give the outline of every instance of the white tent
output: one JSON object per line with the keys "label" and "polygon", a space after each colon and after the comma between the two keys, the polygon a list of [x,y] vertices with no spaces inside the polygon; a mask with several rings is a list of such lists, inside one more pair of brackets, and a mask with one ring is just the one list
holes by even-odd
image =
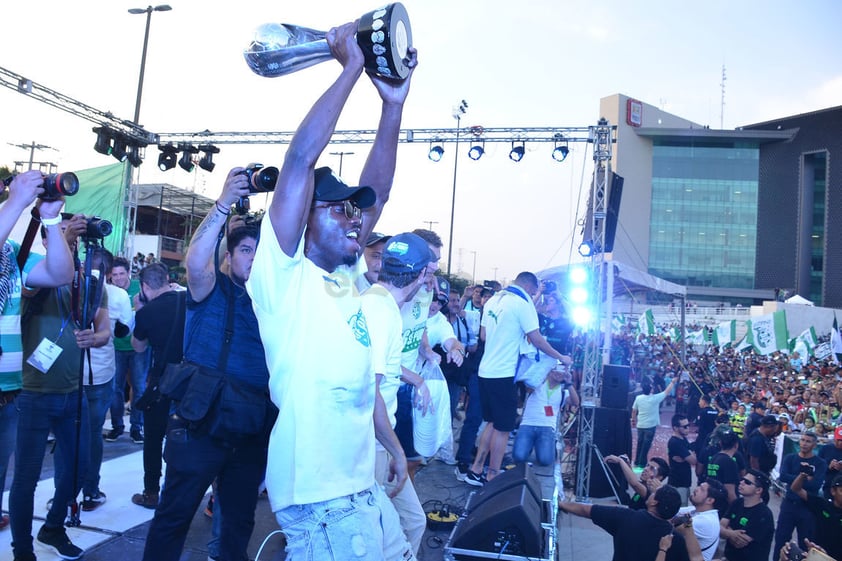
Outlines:
{"label": "white tent", "polygon": [[810,306],[814,306],[813,302],[797,294],[785,300],[785,303],[790,304],[796,304]]}

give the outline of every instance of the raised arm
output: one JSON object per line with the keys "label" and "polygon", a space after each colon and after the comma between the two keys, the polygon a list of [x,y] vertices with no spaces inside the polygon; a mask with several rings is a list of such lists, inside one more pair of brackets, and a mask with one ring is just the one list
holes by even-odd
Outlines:
{"label": "raised arm", "polygon": [[305,117],[296,132],[286,153],[272,202],[268,211],[275,234],[282,250],[289,256],[294,256],[305,227],[311,207],[314,184],[314,170],[316,162],[334,133],[339,116],[354,86],[362,73],[364,57],[355,39],[356,21],[328,31],[326,38],[334,57],[343,67],[339,77],[316,102]]}
{"label": "raised arm", "polygon": [[203,301],[213,290],[216,280],[216,275],[214,255],[220,233],[230,212],[231,205],[235,203],[237,199],[248,195],[248,185],[247,178],[242,173],[244,168],[234,167],[228,174],[221,195],[197,229],[190,243],[186,257],[187,284],[193,299],[198,302]]}
{"label": "raised arm", "polygon": [[371,74],[370,78],[380,94],[382,106],[380,119],[374,143],[365,164],[358,184],[371,187],[377,196],[375,205],[365,210],[360,239],[365,240],[373,230],[389,197],[395,171],[398,139],[404,103],[408,94],[413,73],[417,65],[417,51],[413,48],[409,48],[409,61],[410,75],[401,81],[387,79]]}
{"label": "raised arm", "polygon": [[[9,194],[7,201],[0,208],[0,245],[4,244],[24,210],[35,201],[37,195],[42,192],[43,177],[39,171],[31,170],[17,175],[12,181],[8,188]],[[0,183],[0,193],[6,188]]]}
{"label": "raised arm", "polygon": [[[62,232],[62,224],[45,225],[47,236],[46,258],[35,265],[27,276],[26,285],[33,288],[55,287],[70,283],[73,279],[74,269],[74,262],[68,243],[68,238],[74,240],[86,227],[86,222],[83,215],[77,214],[66,223],[66,230]],[[60,216],[60,210],[63,205],[63,200],[43,202],[40,206],[42,221]]]}

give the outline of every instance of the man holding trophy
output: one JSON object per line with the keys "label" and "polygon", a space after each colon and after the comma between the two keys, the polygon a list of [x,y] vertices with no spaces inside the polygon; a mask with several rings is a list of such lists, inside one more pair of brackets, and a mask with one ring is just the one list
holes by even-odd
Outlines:
{"label": "man holding trophy", "polygon": [[[343,66],[338,78],[315,103],[299,127],[286,153],[271,205],[261,225],[261,239],[247,286],[260,328],[270,375],[270,395],[280,412],[270,438],[266,483],[273,512],[287,539],[287,559],[374,560],[415,559],[399,524],[398,516],[384,492],[374,481],[375,436],[382,442],[397,442],[377,391],[371,361],[371,340],[354,281],[359,272],[361,246],[371,233],[389,195],[394,175],[399,129],[412,71],[417,63],[416,51],[406,44],[395,52],[391,33],[375,35],[382,54],[373,68],[366,59],[364,43],[371,38],[355,21],[330,30],[325,37],[331,56]],[[357,187],[350,187],[328,168],[314,168],[335,130],[337,120],[351,92],[365,68],[383,103],[376,137]],[[278,57],[289,60],[297,57],[279,55],[284,48],[298,50],[300,46],[275,43],[251,61],[248,50],[245,58],[258,74],[274,77]],[[360,21],[371,20],[378,31],[393,29],[393,5],[363,16]],[[406,478],[406,460],[398,450],[390,467],[398,492]],[[391,57],[408,66],[407,77],[379,72],[380,62]],[[268,72],[260,72],[254,66],[266,65]],[[400,27],[407,35],[407,21]]]}

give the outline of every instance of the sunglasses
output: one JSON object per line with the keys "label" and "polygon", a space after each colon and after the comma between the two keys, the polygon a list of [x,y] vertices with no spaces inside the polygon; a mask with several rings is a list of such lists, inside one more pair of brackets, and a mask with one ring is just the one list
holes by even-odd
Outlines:
{"label": "sunglasses", "polygon": [[690,428],[688,427],[691,425],[687,424],[682,424],[684,425],[679,425],[679,428],[684,429]]}
{"label": "sunglasses", "polygon": [[313,204],[311,208],[324,208],[339,209],[341,208],[348,220],[361,219],[362,210],[351,201],[347,199],[341,202],[333,202]]}
{"label": "sunglasses", "polygon": [[746,478],[741,478],[741,482],[751,486],[757,486],[757,483],[750,480]]}

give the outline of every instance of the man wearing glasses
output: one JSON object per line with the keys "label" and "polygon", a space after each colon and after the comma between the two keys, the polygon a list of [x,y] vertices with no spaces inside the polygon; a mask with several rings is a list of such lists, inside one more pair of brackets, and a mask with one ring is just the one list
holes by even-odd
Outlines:
{"label": "man wearing glasses", "polygon": [[682,506],[687,506],[689,495],[689,491],[692,481],[692,470],[697,462],[695,453],[691,451],[691,446],[686,436],[689,431],[689,421],[686,415],[676,413],[672,418],[672,426],[673,434],[668,442],[668,453],[670,472],[668,483],[678,491],[682,499]]}
{"label": "man wearing glasses", "polygon": [[[363,70],[364,55],[355,39],[357,24],[352,22],[330,30],[326,36],[332,55],[342,66],[341,73],[310,109],[287,149],[270,208],[261,223],[261,236],[247,285],[265,348],[271,398],[280,411],[269,442],[266,482],[272,510],[287,539],[287,559],[382,560],[384,548],[404,544],[405,559],[414,559],[393,507],[375,480],[375,430],[392,432],[381,398],[377,399],[368,326],[354,282],[362,248],[388,199],[393,181],[400,121],[412,77],[400,82],[370,76],[382,102],[378,132],[360,178],[360,187],[351,187],[326,168],[314,169],[335,130],[338,118]],[[396,493],[406,477],[406,463],[395,462]],[[413,71],[417,64],[416,50],[410,47],[408,65]]]}
{"label": "man wearing glasses", "polygon": [[768,561],[775,529],[772,512],[764,502],[764,496],[768,495],[769,479],[761,472],[750,468],[739,484],[740,498],[733,503],[720,521],[721,530],[720,537],[728,541],[723,555],[730,561]]}

